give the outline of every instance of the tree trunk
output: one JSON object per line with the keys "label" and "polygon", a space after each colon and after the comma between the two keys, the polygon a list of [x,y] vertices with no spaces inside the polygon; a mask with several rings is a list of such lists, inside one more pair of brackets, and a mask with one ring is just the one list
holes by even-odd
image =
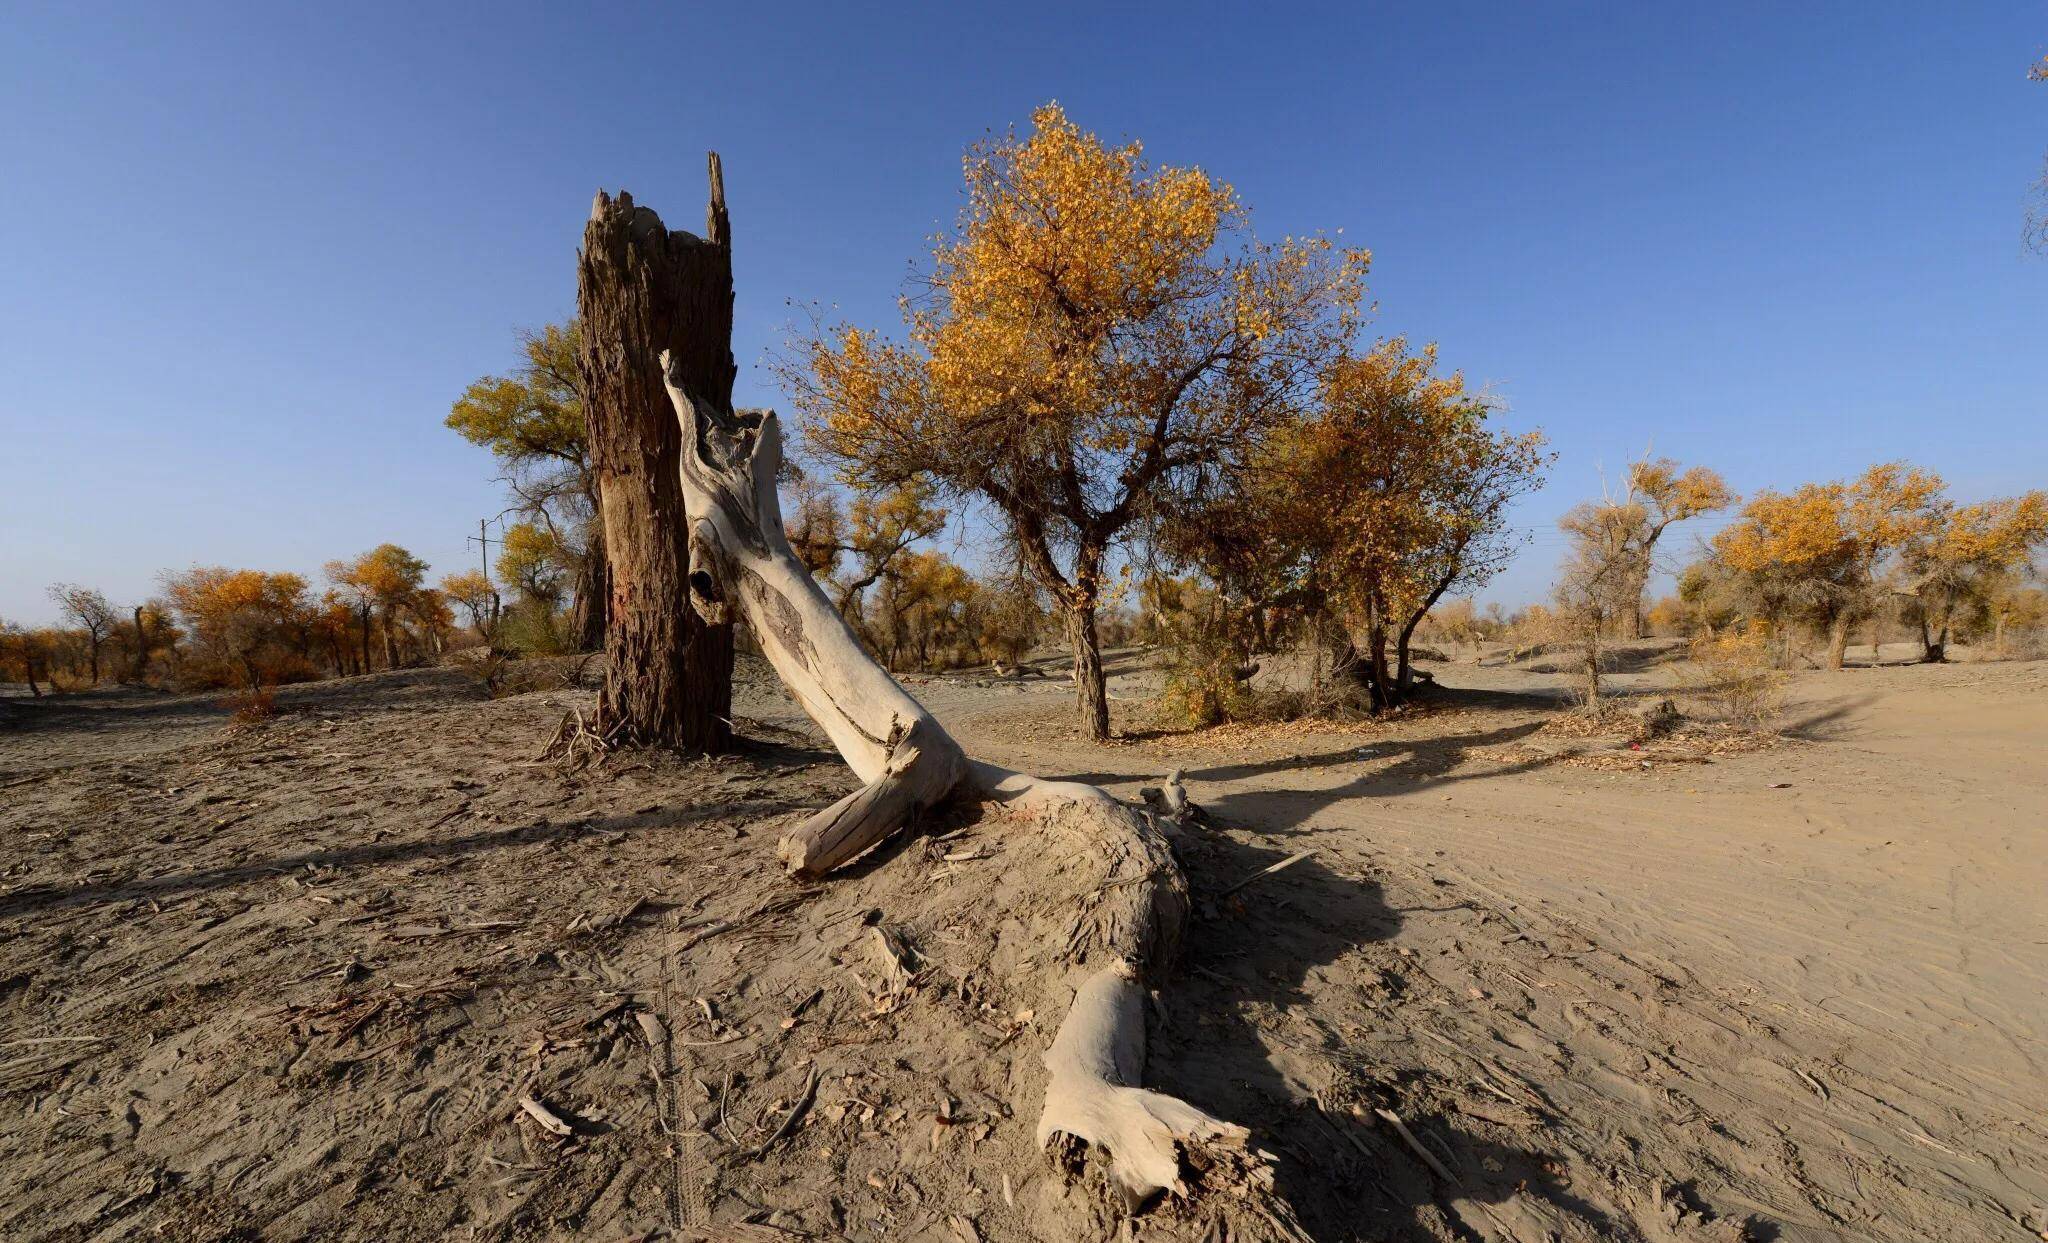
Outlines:
{"label": "tree trunk", "polygon": [[604,647],[606,630],[606,604],[608,597],[606,553],[601,530],[592,537],[578,570],[573,599],[570,641],[575,650],[582,652],[598,651]]}
{"label": "tree trunk", "polygon": [[1601,670],[1602,654],[1601,641],[1605,619],[1596,612],[1584,620],[1583,649],[1586,707],[1593,708],[1597,706],[1601,691]]}
{"label": "tree trunk", "polygon": [[[1404,702],[1411,689],[1412,679],[1412,661],[1411,652],[1412,638],[1420,622],[1436,604],[1451,584],[1452,577],[1442,578],[1419,608],[1406,619],[1397,636],[1397,655],[1396,690]],[[1475,654],[1479,646],[1476,634],[1472,640]]]}
{"label": "tree trunk", "polygon": [[1831,670],[1841,670],[1844,666],[1845,657],[1851,628],[1851,620],[1847,613],[1843,611],[1830,620],[1826,667]]}
{"label": "tree trunk", "polygon": [[371,637],[372,621],[370,604],[366,601],[359,606],[359,618],[361,631],[359,656],[360,672],[365,673],[369,672],[371,667]]}
{"label": "tree trunk", "polygon": [[1332,678],[1348,686],[1355,694],[1364,698],[1369,710],[1378,704],[1378,694],[1374,686],[1371,661],[1368,652],[1360,649],[1355,639],[1346,633],[1342,646],[1332,653],[1330,664]]}
{"label": "tree trunk", "polygon": [[792,550],[783,531],[774,482],[781,456],[779,424],[774,413],[737,414],[697,393],[684,367],[669,366],[669,390],[682,431],[681,477],[696,560],[688,607],[718,615],[736,603],[785,686],[823,731],[865,785],[796,828],[781,843],[782,858],[797,875],[815,876],[853,858],[962,786],[1029,816],[1045,836],[1028,863],[1039,882],[1077,885],[1078,914],[1061,904],[1039,919],[1031,902],[1019,900],[1012,915],[1042,949],[1029,959],[1047,973],[1048,1005],[1072,1002],[1044,1058],[1049,1077],[1036,1131],[1039,1145],[1104,1157],[1126,1211],[1163,1191],[1184,1197],[1222,1222],[1223,1238],[1255,1238],[1275,1227],[1297,1238],[1290,1209],[1272,1193],[1271,1170],[1247,1146],[1247,1132],[1175,1098],[1140,1087],[1144,1064],[1146,991],[1166,983],[1190,906],[1186,881],[1163,834],[1151,821],[1092,786],[1045,781],[970,762],[940,724],[874,660]]}
{"label": "tree trunk", "polygon": [[662,357],[668,355],[679,379],[704,400],[729,407],[736,368],[730,351],[733,299],[730,248],[721,174],[714,155],[706,238],[667,229],[653,210],[635,206],[629,194],[597,196],[579,257],[578,305],[582,331],[578,362],[608,570],[605,639],[607,663],[599,710],[602,726],[633,742],[719,752],[730,747],[732,634],[726,615],[686,608],[696,577],[680,475],[682,441],[663,386]]}
{"label": "tree trunk", "polygon": [[1934,634],[1930,637],[1930,621],[1924,618],[1922,623],[1923,663],[1946,663],[1946,649],[1949,640],[1950,624],[1954,609],[1952,602],[1946,602],[1933,620]]}
{"label": "tree trunk", "polygon": [[136,634],[136,651],[133,669],[133,681],[139,685],[144,682],[147,670],[148,644],[144,620],[144,607],[137,605],[133,611],[133,618]]}
{"label": "tree trunk", "polygon": [[1082,731],[1093,741],[1106,741],[1111,737],[1105,679],[1101,660],[1095,600],[1090,596],[1083,602],[1069,602],[1066,622],[1067,636],[1072,649],[1076,693]]}
{"label": "tree trunk", "polygon": [[1396,703],[1388,660],[1388,635],[1383,621],[1376,617],[1369,628],[1367,652],[1373,687],[1375,713],[1392,710]]}
{"label": "tree trunk", "polygon": [[396,669],[400,663],[397,641],[398,623],[395,605],[387,604],[383,611],[383,649],[387,669]]}

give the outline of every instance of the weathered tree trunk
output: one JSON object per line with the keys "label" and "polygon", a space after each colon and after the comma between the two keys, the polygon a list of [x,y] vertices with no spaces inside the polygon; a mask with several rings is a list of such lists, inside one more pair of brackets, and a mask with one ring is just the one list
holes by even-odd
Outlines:
{"label": "weathered tree trunk", "polygon": [[1829,624],[1829,639],[1826,661],[1826,667],[1831,670],[1841,670],[1844,665],[1852,621],[1846,610],[1832,617]]}
{"label": "weathered tree trunk", "polygon": [[732,632],[724,613],[687,608],[694,568],[680,475],[681,441],[663,385],[662,356],[668,355],[678,377],[705,400],[729,407],[736,368],[730,350],[733,298],[730,245],[720,169],[713,155],[706,237],[666,229],[655,211],[634,205],[630,195],[597,196],[579,257],[580,371],[592,465],[597,480],[608,578],[605,637],[606,668],[599,709],[602,725],[637,743],[719,752],[730,746]]}
{"label": "weathered tree trunk", "polygon": [[360,640],[360,672],[367,673],[371,670],[371,632],[372,628],[371,605],[366,601],[359,606]]}
{"label": "weathered tree trunk", "polygon": [[[1440,599],[1453,581],[1449,577],[1440,580],[1421,605],[1406,618],[1397,636],[1397,664],[1395,688],[1398,695],[1404,703],[1412,688],[1413,676],[1411,648],[1413,636],[1420,623]],[[1477,638],[1473,640],[1476,653]]]}
{"label": "weathered tree trunk", "polygon": [[1067,636],[1072,649],[1077,703],[1083,732],[1094,741],[1106,741],[1111,737],[1105,679],[1101,658],[1095,599],[1090,598],[1083,602],[1069,602],[1066,622]]}
{"label": "weathered tree trunk", "polygon": [[401,664],[397,638],[399,630],[399,623],[395,604],[386,604],[383,613],[383,626],[382,643],[387,669],[396,669]]}
{"label": "weathered tree trunk", "polygon": [[[1630,575],[1630,590],[1619,620],[1619,636],[1630,641],[1644,638],[1644,602],[1647,592],[1649,576],[1647,566],[1641,571]],[[1645,562],[1649,561],[1649,550],[1645,549],[1642,555]]]}
{"label": "weathered tree trunk", "polygon": [[1375,712],[1390,711],[1398,702],[1388,658],[1388,636],[1383,613],[1376,611],[1368,627],[1367,657],[1370,665]]}
{"label": "weathered tree trunk", "polygon": [[576,651],[583,652],[599,651],[604,647],[607,624],[608,576],[604,541],[601,532],[594,535],[578,570],[572,607],[570,642]]}
{"label": "weathered tree trunk", "polygon": [[1946,663],[1946,648],[1949,642],[1950,626],[1953,610],[1953,604],[1946,604],[1931,621],[1923,614],[1921,629],[1923,650],[1922,663]]}
{"label": "weathered tree trunk", "polygon": [[682,431],[681,479],[690,517],[689,542],[700,554],[690,580],[690,608],[715,616],[737,604],[783,682],[865,785],[786,835],[779,850],[793,872],[814,876],[854,857],[961,788],[1030,815],[1078,889],[1074,930],[1046,965],[1075,988],[1074,999],[1044,1059],[1051,1075],[1037,1128],[1039,1143],[1107,1152],[1112,1180],[1132,1206],[1161,1191],[1190,1196],[1182,1177],[1182,1153],[1199,1150],[1201,1169],[1226,1171],[1217,1214],[1247,1213],[1264,1223],[1291,1216],[1272,1196],[1270,1171],[1245,1148],[1246,1132],[1178,1100],[1142,1088],[1146,989],[1161,986],[1176,954],[1188,909],[1187,885],[1164,837],[1150,821],[1092,786],[1048,782],[967,761],[956,742],[868,653],[793,551],[783,530],[774,483],[781,456],[779,424],[773,413],[738,413],[694,390],[692,376],[670,360],[669,390]]}
{"label": "weathered tree trunk", "polygon": [[147,634],[144,619],[144,607],[139,605],[133,609],[133,619],[136,635],[136,645],[132,676],[134,682],[139,685],[144,682],[147,670],[148,652]]}

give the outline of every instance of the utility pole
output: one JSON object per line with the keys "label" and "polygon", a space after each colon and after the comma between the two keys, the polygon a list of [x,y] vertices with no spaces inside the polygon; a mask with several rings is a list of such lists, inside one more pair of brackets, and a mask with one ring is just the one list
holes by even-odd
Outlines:
{"label": "utility pole", "polygon": [[479,546],[480,567],[486,582],[492,584],[491,601],[492,624],[494,629],[502,611],[502,602],[496,591],[489,564],[488,548],[493,542],[502,545],[502,541],[494,541],[488,537],[488,527],[489,519],[479,519],[479,532],[477,536],[467,537],[467,542],[474,542]]}
{"label": "utility pole", "polygon": [[491,543],[498,542],[490,539],[487,533],[489,519],[479,519],[479,535],[467,538],[467,542],[475,543],[479,546],[480,566],[487,581],[491,576],[488,555],[488,548]]}

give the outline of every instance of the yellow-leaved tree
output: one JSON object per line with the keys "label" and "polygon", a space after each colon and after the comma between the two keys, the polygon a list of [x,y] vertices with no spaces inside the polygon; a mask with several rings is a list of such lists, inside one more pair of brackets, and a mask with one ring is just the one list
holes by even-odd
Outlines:
{"label": "yellow-leaved tree", "polygon": [[1513,499],[1539,487],[1549,459],[1541,432],[1509,433],[1491,425],[1492,404],[1468,389],[1461,373],[1439,373],[1435,344],[1414,351],[1398,336],[1357,357],[1345,358],[1326,374],[1315,416],[1290,428],[1267,459],[1275,476],[1285,482],[1286,498],[1270,518],[1317,568],[1316,593],[1340,609],[1351,651],[1338,667],[1350,669],[1380,710],[1401,705],[1412,691],[1411,640],[1420,621],[1448,592],[1480,588],[1512,558],[1505,513]]}
{"label": "yellow-leaved tree", "polygon": [[491,639],[502,605],[501,599],[491,578],[480,569],[443,575],[439,588],[442,595],[462,608],[468,616],[471,627],[479,637],[487,642]]}
{"label": "yellow-leaved tree", "polygon": [[1359,327],[1368,254],[1318,238],[1260,242],[1236,193],[1200,169],[1148,166],[1138,143],[1108,146],[1049,104],[1035,112],[1030,134],[1007,133],[970,149],[964,161],[966,202],[954,231],[937,240],[916,297],[903,300],[906,339],[896,342],[857,327],[823,333],[801,346],[780,368],[805,424],[807,443],[858,489],[884,490],[922,478],[949,495],[986,501],[1002,516],[1027,568],[1055,599],[1072,645],[1082,727],[1096,739],[1109,735],[1096,617],[1112,545],[1205,471],[1257,444],[1302,398]]}
{"label": "yellow-leaved tree", "polygon": [[1925,662],[1944,661],[1952,625],[1962,612],[1991,622],[2001,646],[2003,635],[1997,603],[2014,597],[2014,588],[2037,550],[2048,541],[2048,492],[2035,491],[2016,497],[1953,507],[1928,524],[1904,550],[1902,570],[1915,601]]}
{"label": "yellow-leaved tree", "polygon": [[1644,459],[1630,464],[1622,505],[1626,507],[1635,554],[1629,567],[1632,606],[1624,610],[1621,618],[1624,638],[1642,638],[1643,600],[1654,568],[1657,546],[1672,525],[1730,508],[1737,498],[1717,472],[1703,465],[1681,470],[1678,463],[1668,458]]}
{"label": "yellow-leaved tree", "polygon": [[165,594],[192,637],[196,651],[187,671],[198,680],[253,689],[306,673],[294,663],[304,659],[303,624],[308,612],[305,580],[296,574],[197,567],[162,578]]}
{"label": "yellow-leaved tree", "polygon": [[1508,433],[1492,425],[1493,407],[1456,373],[1439,373],[1435,345],[1414,349],[1397,336],[1361,354],[1344,354],[1325,367],[1309,406],[1284,421],[1237,467],[1224,466],[1212,495],[1164,524],[1165,546],[1174,559],[1196,566],[1247,614],[1237,650],[1220,654],[1241,670],[1270,638],[1263,614],[1273,611],[1308,620],[1333,647],[1334,670],[1378,712],[1404,703],[1414,686],[1410,647],[1416,628],[1433,607],[1450,592],[1477,589],[1505,564],[1514,548],[1505,525],[1511,500],[1539,486],[1548,458],[1541,433]]}
{"label": "yellow-leaved tree", "polygon": [[1878,575],[1888,560],[1938,526],[1944,514],[1943,483],[1939,476],[1896,462],[1873,466],[1855,481],[1805,485],[1789,494],[1766,491],[1755,496],[1714,540],[1714,556],[1741,579],[1753,602],[1752,615],[1767,621],[1791,620],[1809,623],[1828,635],[1827,666],[1841,669],[1852,625],[1878,605]]}
{"label": "yellow-leaved tree", "polygon": [[[386,542],[354,558],[329,562],[324,569],[328,578],[358,611],[361,623],[362,663],[366,671],[370,665],[370,637],[375,607],[381,628],[385,667],[396,668],[401,662],[401,644],[408,641],[404,619],[407,614],[419,618],[426,563],[398,545]],[[423,624],[420,639],[423,645],[430,640],[430,628]]]}

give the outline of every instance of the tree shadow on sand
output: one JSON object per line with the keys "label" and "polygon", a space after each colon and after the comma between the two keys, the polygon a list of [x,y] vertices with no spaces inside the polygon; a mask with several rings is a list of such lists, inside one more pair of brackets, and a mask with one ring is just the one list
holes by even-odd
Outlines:
{"label": "tree shadow on sand", "polygon": [[[1403,913],[1388,905],[1377,882],[1338,874],[1313,857],[1255,881],[1230,898],[1217,895],[1288,855],[1198,827],[1180,850],[1194,890],[1196,908],[1176,981],[1164,995],[1148,1073],[1157,1087],[1252,1128],[1255,1141],[1274,1154],[1277,1185],[1318,1240],[1429,1240],[1490,1238],[1500,1234],[1503,1216],[1559,1228],[1570,1238],[1626,1238],[1632,1233],[1562,1185],[1551,1157],[1482,1135],[1436,1104],[1451,1093],[1413,1055],[1392,1052],[1417,1042],[1388,1002],[1409,986],[1403,958],[1371,947],[1399,931]],[[1333,1014],[1324,1002],[1331,989],[1365,994],[1372,1012],[1363,1024]],[[1391,1108],[1442,1169],[1436,1171],[1374,1111]]]}
{"label": "tree shadow on sand", "polygon": [[[0,895],[0,919],[136,901],[156,901],[244,885],[304,870],[364,871],[394,865],[434,863],[454,868],[481,854],[608,833],[659,833],[691,829],[708,821],[747,821],[757,825],[791,813],[814,810],[812,801],[744,794],[685,807],[658,806],[645,811],[559,819],[543,818],[516,825],[480,828],[468,813],[468,799],[434,820],[441,807],[421,808],[419,835],[314,848],[252,861],[145,876],[120,877],[65,886],[35,885]],[[742,750],[757,761],[752,775],[769,776],[838,760],[798,741],[745,739]]]}

